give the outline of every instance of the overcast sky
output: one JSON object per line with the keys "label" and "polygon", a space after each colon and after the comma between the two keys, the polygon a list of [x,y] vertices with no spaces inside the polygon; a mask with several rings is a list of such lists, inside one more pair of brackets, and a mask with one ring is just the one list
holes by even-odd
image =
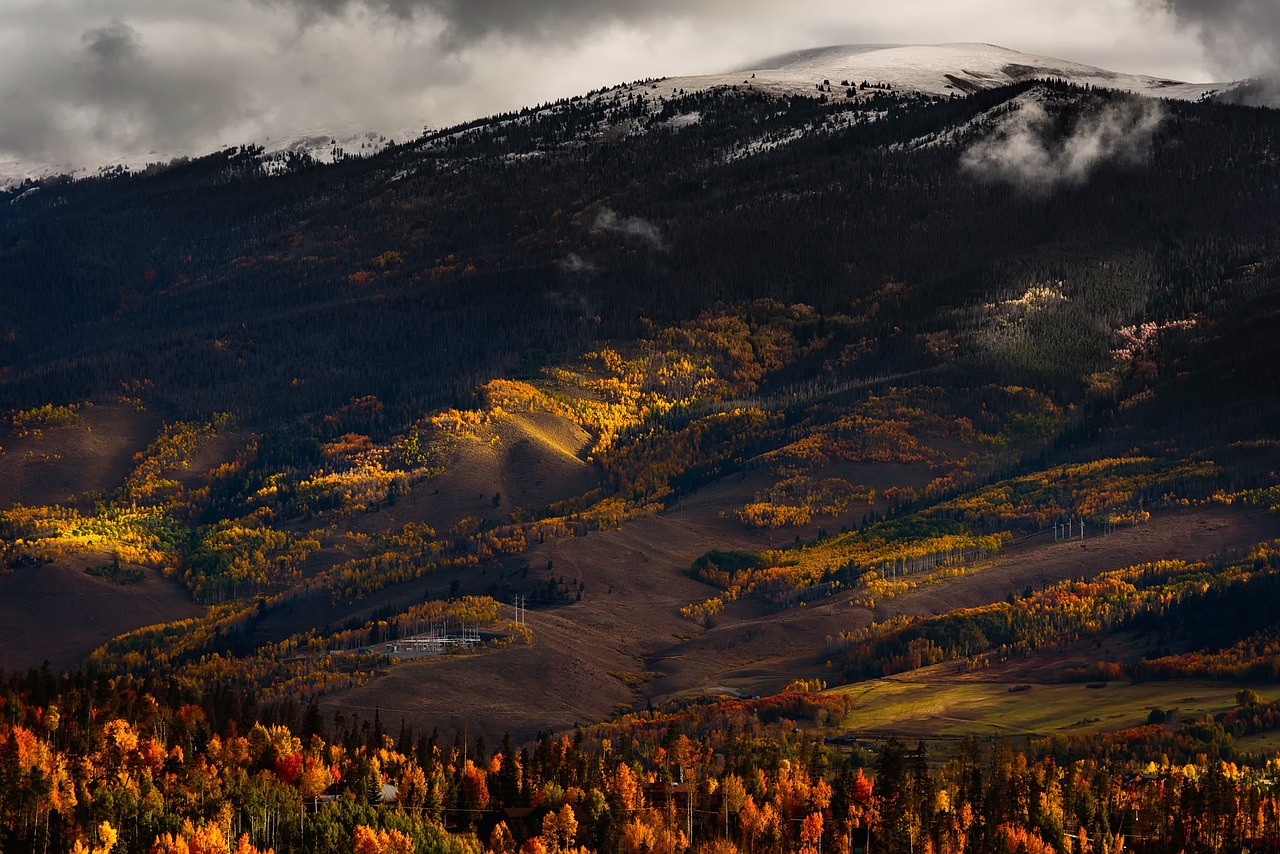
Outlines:
{"label": "overcast sky", "polygon": [[828,44],[982,41],[1126,71],[1200,82],[1238,78],[1277,65],[1277,0],[865,0],[289,0],[0,0],[0,160],[96,164],[124,154],[193,152],[305,130],[432,128],[641,77],[723,71],[775,53]]}

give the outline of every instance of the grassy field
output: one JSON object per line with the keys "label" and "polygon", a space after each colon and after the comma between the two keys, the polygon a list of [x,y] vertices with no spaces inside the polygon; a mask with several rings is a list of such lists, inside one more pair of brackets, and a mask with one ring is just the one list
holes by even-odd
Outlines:
{"label": "grassy field", "polygon": [[[897,735],[902,738],[945,738],[967,736],[1042,737],[1057,734],[1076,734],[1118,729],[1144,724],[1152,708],[1177,709],[1179,718],[1198,717],[1232,708],[1241,684],[1193,680],[1134,684],[1124,682],[1039,684],[989,679],[931,678],[927,669],[904,677],[894,677],[856,684],[838,690],[855,698],[856,705],[839,727],[848,734]],[[1280,684],[1251,686],[1268,700],[1280,697]]]}
{"label": "grassy field", "polygon": [[1246,736],[1236,739],[1235,746],[1241,750],[1272,754],[1280,753],[1280,730],[1250,736]]}

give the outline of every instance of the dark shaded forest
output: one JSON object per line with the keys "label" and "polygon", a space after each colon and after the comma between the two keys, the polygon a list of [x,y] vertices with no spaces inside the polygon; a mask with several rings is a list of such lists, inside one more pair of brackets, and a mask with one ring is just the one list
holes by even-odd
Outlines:
{"label": "dark shaded forest", "polygon": [[[1168,103],[1148,163],[1104,162],[1090,180],[1046,195],[979,178],[961,167],[961,154],[1014,96],[1046,86],[1060,126],[1125,96],[1029,82],[963,99],[902,99],[882,94],[858,106],[799,96],[783,103],[746,90],[666,95],[656,111],[626,89],[448,130],[372,157],[322,167],[296,158],[285,175],[267,178],[256,149],[232,149],[169,168],[16,188],[0,204],[0,389],[14,406],[127,394],[184,416],[230,409],[258,424],[280,423],[372,393],[399,411],[449,404],[489,377],[533,372],[600,338],[625,338],[713,307],[764,298],[809,304],[824,314],[873,311],[875,351],[859,368],[887,373],[948,361],[921,351],[917,334],[954,328],[993,293],[1018,297],[1031,283],[1065,281],[1074,307],[1031,334],[1071,342],[1069,365],[993,353],[1011,380],[1043,386],[1070,385],[1109,356],[1091,325],[1176,320],[1213,308],[1242,333],[1210,358],[1249,366],[1269,359],[1277,228],[1274,205],[1280,170],[1273,156],[1280,125],[1275,112],[1220,105]],[[673,131],[664,120],[693,111],[701,121]],[[1186,347],[1198,355],[1203,335]]]}

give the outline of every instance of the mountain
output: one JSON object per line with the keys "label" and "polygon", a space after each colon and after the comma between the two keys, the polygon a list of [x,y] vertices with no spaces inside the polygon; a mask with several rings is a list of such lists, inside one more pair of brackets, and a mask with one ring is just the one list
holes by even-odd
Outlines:
{"label": "mountain", "polygon": [[1222,87],[1217,84],[1195,84],[1140,75],[1118,73],[1070,61],[1034,55],[990,44],[959,43],[936,45],[844,45],[797,51],[763,60],[728,74],[675,80],[672,84],[686,88],[744,84],[780,94],[808,93],[820,85],[832,87],[833,95],[866,83],[931,95],[963,95],[1033,79],[1059,79],[1073,84],[1123,90],[1150,96],[1194,101]]}
{"label": "mountain", "polygon": [[0,845],[65,850],[89,828],[127,828],[122,848],[143,851],[162,835],[248,833],[241,849],[474,851],[477,835],[495,850],[684,851],[693,832],[705,851],[839,849],[874,835],[876,850],[1220,850],[1258,846],[1258,815],[1280,809],[1271,781],[1280,716],[1280,441],[1280,210],[1280,112],[1207,99],[1146,97],[1177,86],[1127,77],[1129,91],[1098,86],[1099,72],[983,46],[810,51],[725,77],[645,80],[442,129],[360,158],[267,157],[251,145],[132,174],[45,180],[0,193],[0,611],[0,704]]}
{"label": "mountain", "polygon": [[[1221,99],[1227,102],[1280,107],[1280,85],[1269,75],[1226,83],[1190,83],[1142,75],[1119,73],[1071,61],[1029,54],[991,44],[960,43],[936,45],[841,45],[795,51],[755,62],[726,73],[662,79],[663,84],[685,92],[744,85],[777,97],[823,91],[835,98],[849,98],[865,84],[878,91],[889,87],[900,92],[946,96],[964,95],[1032,79],[1057,79],[1076,85],[1122,90],[1152,97],[1184,100]],[[256,140],[227,141],[235,147],[261,148],[264,159],[278,168],[287,158],[301,155],[328,164],[341,157],[365,157],[381,151],[387,144],[415,140],[424,133],[421,124],[390,128],[362,128],[349,122],[331,121]],[[201,152],[152,150],[144,152],[124,152],[106,162],[82,163],[14,159],[0,162],[0,188],[62,175],[87,177],[109,170],[140,171],[199,156]],[[605,94],[625,88],[648,94],[639,87],[612,87],[600,91]]]}
{"label": "mountain", "polygon": [[[278,165],[291,157],[304,156],[317,162],[329,163],[344,156],[368,156],[384,149],[388,144],[415,138],[423,133],[421,125],[392,129],[373,129],[358,127],[349,122],[336,121],[312,127],[295,128],[289,133],[252,141],[238,139],[235,144],[260,149],[265,163]],[[0,187],[11,187],[64,175],[81,178],[117,171],[137,172],[161,168],[208,152],[154,150],[123,152],[108,161],[92,163],[33,159],[0,160]]]}
{"label": "mountain", "polygon": [[[1201,293],[1214,262],[1181,263],[1183,241],[1265,246],[1270,212],[1265,181],[1228,195],[1244,173],[1229,167],[1228,141],[1255,150],[1246,129],[1274,118],[1173,100],[1157,115],[1128,96],[1028,81],[967,96],[874,88],[833,94],[803,85],[788,95],[701,80],[697,87],[645,81],[442,130],[369,157],[326,165],[306,156],[269,162],[258,148],[231,149],[136,176],[116,174],[88,181],[51,181],[9,192],[0,208],[4,385],[14,401],[38,405],[52,394],[83,398],[142,381],[178,411],[302,412],[328,408],[366,392],[430,405],[463,393],[487,376],[572,353],[597,335],[635,335],[641,317],[658,320],[691,316],[719,301],[800,300],[828,312],[875,293],[885,282],[910,278],[938,299],[967,301],[986,287],[1016,288],[1001,269],[1058,234],[1074,246],[1109,240],[1143,256],[1179,290]],[[426,341],[436,341],[431,371],[398,373]],[[480,342],[456,316],[505,330],[496,341]],[[1185,309],[1152,303],[1128,317],[1178,317]],[[927,255],[915,253],[911,236],[927,227],[934,239]],[[1008,138],[1025,143],[1018,158],[1002,156]],[[851,61],[904,53],[890,49],[853,54]],[[802,67],[846,61],[821,52]],[[1045,210],[1039,191],[1058,192],[1056,209]],[[982,48],[978,54],[1006,61],[1011,54]],[[1095,173],[1130,191],[1118,196]]]}
{"label": "mountain", "polygon": [[[1260,83],[1247,81],[1230,84],[1195,84],[1110,71],[1065,60],[1036,56],[989,44],[946,44],[942,45],[848,45],[802,50],[770,58],[724,74],[664,79],[664,84],[689,91],[744,84],[775,95],[807,94],[822,86],[834,97],[844,97],[847,90],[865,83],[892,86],[901,91],[937,95],[966,94],[1035,78],[1056,78],[1075,84],[1118,89],[1159,97],[1193,100],[1227,90],[1240,94],[1259,90]],[[347,122],[334,121],[259,140],[227,140],[228,144],[262,148],[265,156],[278,163],[291,153],[301,154],[329,163],[337,156],[366,156],[381,150],[388,141],[410,141],[422,135],[422,125],[375,129],[356,127]],[[197,151],[126,152],[102,164],[13,160],[0,162],[0,188],[65,173],[84,178],[106,168],[136,171],[186,157],[199,156]]]}
{"label": "mountain", "polygon": [[1280,70],[1234,83],[1224,88],[1215,98],[1224,102],[1280,109]]}

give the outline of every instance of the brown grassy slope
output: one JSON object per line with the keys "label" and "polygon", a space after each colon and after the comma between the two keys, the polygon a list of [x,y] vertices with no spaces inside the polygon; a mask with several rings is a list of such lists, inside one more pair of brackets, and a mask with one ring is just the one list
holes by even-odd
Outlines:
{"label": "brown grassy slope", "polygon": [[128,405],[109,404],[82,408],[76,422],[63,426],[42,428],[39,435],[0,437],[4,451],[0,456],[0,510],[19,504],[34,506],[57,504],[88,509],[88,502],[81,499],[86,493],[111,491],[120,486],[130,469],[134,455],[145,449],[156,436],[162,422],[157,416]]}
{"label": "brown grassy slope", "polygon": [[204,609],[193,602],[184,588],[149,569],[146,579],[137,585],[122,586],[86,575],[83,570],[88,564],[105,562],[110,557],[104,554],[95,559],[74,556],[40,568],[19,569],[9,576],[0,576],[0,668],[16,671],[38,666],[47,659],[55,671],[70,668],[99,646],[122,633],[151,624],[199,615]]}
{"label": "brown grassy slope", "polygon": [[753,473],[741,480],[735,475],[708,486],[675,510],[627,522],[621,529],[548,542],[531,550],[518,561],[532,567],[529,582],[537,585],[552,576],[586,585],[581,600],[557,609],[528,612],[535,644],[471,656],[420,660],[396,666],[369,685],[325,698],[328,709],[357,709],[368,715],[380,707],[384,723],[403,717],[420,730],[439,726],[443,733],[453,722],[466,721],[470,732],[499,738],[506,729],[522,739],[543,731],[603,719],[622,704],[643,706],[644,696],[626,683],[645,677],[645,657],[669,646],[681,634],[697,634],[699,628],[679,615],[679,607],[706,599],[716,591],[688,577],[690,563],[710,548],[761,548],[789,541],[794,534],[749,532],[735,521],[720,518],[719,508],[744,504],[765,481],[765,473]]}
{"label": "brown grassy slope", "polygon": [[[426,523],[442,533],[465,517],[478,516],[506,522],[515,509],[537,507],[583,494],[598,485],[598,470],[583,460],[592,438],[568,419],[548,413],[502,414],[470,435],[460,436],[451,446],[445,472],[417,484],[393,504],[383,504],[374,512],[358,513],[336,521],[337,528],[365,534],[395,534],[409,523]],[[475,569],[444,572],[379,590],[354,603],[331,602],[327,595],[302,598],[268,616],[255,627],[263,637],[277,640],[308,629],[339,625],[353,619],[368,619],[373,613],[389,608],[403,610],[425,598],[448,598],[453,580],[459,581],[463,593],[470,595],[488,594],[493,584],[506,584],[496,564]],[[313,534],[325,547],[309,556],[303,573],[309,577],[362,554],[362,546],[328,528],[332,520],[325,518],[320,525],[300,522],[295,529]],[[532,560],[523,557],[507,563],[520,567]],[[500,493],[499,505],[494,507],[493,494]]]}
{"label": "brown grassy slope", "polygon": [[[892,735],[905,740],[957,739],[967,735],[1020,740],[1055,735],[1077,735],[1144,725],[1152,708],[1177,709],[1180,720],[1194,719],[1233,708],[1241,683],[1188,680],[1136,683],[1033,682],[1027,680],[1008,662],[974,674],[965,674],[953,663],[937,665],[897,676],[865,682],[839,689],[854,698],[854,708],[836,729],[839,733],[876,739]],[[1280,691],[1275,685],[1254,685],[1264,697],[1274,698]],[[1054,656],[1033,656],[1031,661]]]}
{"label": "brown grassy slope", "polygon": [[[705,487],[663,514],[635,519],[615,530],[543,543],[511,563],[531,566],[529,585],[563,577],[570,588],[585,584],[582,599],[564,608],[529,613],[536,640],[534,646],[467,657],[421,660],[399,665],[369,685],[329,697],[324,704],[330,708],[384,709],[384,722],[402,716],[417,727],[446,726],[446,721],[465,720],[472,729],[500,736],[504,728],[525,738],[539,731],[602,719],[622,703],[642,706],[654,690],[646,684],[635,690],[627,684],[656,671],[645,660],[666,653],[665,666],[705,674],[703,685],[714,688],[714,662],[676,664],[681,637],[694,637],[704,630],[679,614],[680,608],[718,594],[715,589],[692,579],[687,572],[693,561],[709,549],[760,549],[785,545],[796,536],[796,530],[750,531],[725,510],[740,507],[777,479],[765,471],[754,471],[727,477]],[[863,481],[890,484],[923,476],[907,466],[867,467]],[[461,575],[465,592],[482,592],[498,573],[489,567]],[[424,587],[441,596],[447,588],[444,579],[430,578],[404,588],[411,597]],[[769,685],[786,679],[770,671]],[[819,525],[814,524],[801,535],[811,537]]]}
{"label": "brown grassy slope", "polygon": [[1086,529],[1086,539],[1054,543],[1051,531],[1014,544],[981,571],[877,604],[875,619],[884,620],[896,614],[933,615],[964,607],[975,607],[1002,598],[1009,592],[1022,593],[1027,586],[1038,587],[1064,579],[1090,577],[1107,570],[1117,569],[1166,558],[1192,560],[1247,548],[1256,543],[1280,536],[1280,516],[1259,512],[1211,506],[1156,512],[1149,521],[1131,528],[1122,528],[1110,536],[1094,536]]}
{"label": "brown grassy slope", "polygon": [[418,484],[391,506],[385,506],[377,513],[351,518],[350,529],[364,533],[397,531],[410,522],[424,523],[443,531],[470,515],[501,521],[517,509],[536,508],[584,494],[598,485],[598,471],[584,460],[593,437],[567,419],[550,413],[503,413],[470,434],[459,436],[451,445],[442,474]]}
{"label": "brown grassy slope", "polygon": [[[791,532],[751,533],[718,512],[758,487],[749,475],[742,482],[735,475],[701,490],[679,509],[629,522],[620,529],[542,545],[527,556],[544,578],[546,559],[554,563],[550,574],[587,584],[582,600],[560,609],[530,613],[535,646],[466,657],[424,660],[398,665],[369,685],[328,698],[328,708],[382,709],[384,722],[403,717],[417,728],[439,726],[442,732],[460,722],[488,738],[507,729],[519,736],[607,717],[621,702],[642,708],[645,702],[712,693],[766,694],[779,690],[794,677],[830,675],[824,666],[826,638],[870,622],[873,612],[849,605],[850,595],[769,615],[758,600],[733,603],[725,609],[714,628],[705,630],[678,615],[679,607],[714,596],[715,590],[691,579],[686,572],[693,559],[711,548],[763,548],[773,539],[790,539]],[[1024,588],[1164,557],[1196,558],[1280,535],[1280,517],[1218,508],[1191,508],[1158,515],[1143,526],[1079,543],[1054,544],[1051,537],[1024,541],[971,575],[928,586],[876,604],[875,620],[901,613],[927,615],[997,601]],[[635,693],[623,681],[642,679]]]}
{"label": "brown grassy slope", "polygon": [[[86,566],[109,563],[110,552],[64,557],[45,567],[19,569],[8,575],[0,575],[0,669],[38,667],[46,658],[56,670],[71,667],[110,638],[142,626],[193,616],[203,612],[182,587],[150,570],[142,584],[123,586],[84,574]],[[18,504],[35,506],[59,503],[90,512],[93,492],[110,493],[121,486],[132,467],[133,458],[155,439],[163,422],[157,416],[127,405],[100,405],[82,408],[74,424],[42,428],[39,435],[5,438],[5,453],[0,456],[0,509]],[[245,439],[241,434],[227,434],[200,445],[188,467],[172,474],[188,486],[196,483],[207,470],[231,458]]]}
{"label": "brown grassy slope", "polygon": [[1154,515],[1148,523],[1106,536],[1055,544],[1051,535],[1025,539],[962,577],[939,581],[877,603],[874,611],[849,604],[857,590],[820,603],[767,615],[758,603],[744,602],[728,606],[716,627],[693,642],[675,645],[653,661],[654,669],[668,671],[671,675],[654,683],[653,690],[663,697],[704,692],[712,684],[749,693],[774,692],[795,676],[824,675],[827,638],[898,615],[931,616],[1002,600],[1009,594],[1071,578],[1096,576],[1100,572],[1163,558],[1198,559],[1213,553],[1243,548],[1280,535],[1280,516],[1208,506],[1182,509]]}
{"label": "brown grassy slope", "polygon": [[228,430],[206,438],[197,445],[185,465],[162,471],[161,476],[177,481],[186,489],[195,489],[208,482],[210,472],[225,463],[233,461],[239,452],[249,444],[251,437],[247,432]]}

